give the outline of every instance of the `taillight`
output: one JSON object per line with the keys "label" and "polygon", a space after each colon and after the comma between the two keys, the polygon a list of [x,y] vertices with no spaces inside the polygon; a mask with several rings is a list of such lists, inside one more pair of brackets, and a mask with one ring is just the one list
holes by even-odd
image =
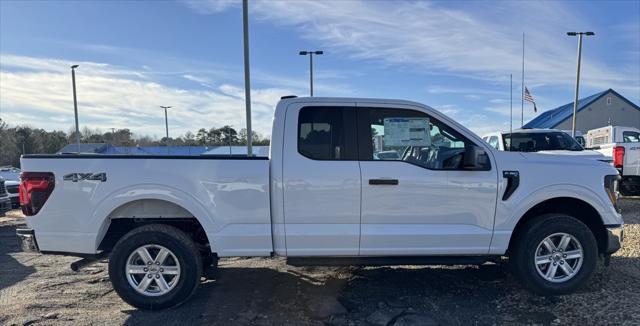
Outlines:
{"label": "taillight", "polygon": [[614,146],[613,157],[614,167],[617,168],[623,168],[624,156],[625,152],[625,148],[621,146],[616,146],[615,148]]}
{"label": "taillight", "polygon": [[55,179],[53,173],[47,172],[21,172],[21,181],[19,189],[19,197],[22,210],[26,216],[31,216],[36,215],[43,206],[53,191],[55,184]]}

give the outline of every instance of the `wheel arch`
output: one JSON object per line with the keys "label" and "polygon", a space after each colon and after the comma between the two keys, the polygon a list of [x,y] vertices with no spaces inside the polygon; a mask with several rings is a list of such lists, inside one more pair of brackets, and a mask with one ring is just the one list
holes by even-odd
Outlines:
{"label": "wheel arch", "polygon": [[607,243],[607,232],[602,217],[596,208],[586,201],[573,197],[554,197],[538,203],[525,212],[518,221],[511,235],[508,247],[510,250],[521,233],[527,231],[524,227],[528,222],[544,214],[553,213],[565,214],[573,217],[581,221],[590,229],[597,241],[599,253],[605,251]]}
{"label": "wheel arch", "polygon": [[92,217],[93,225],[99,225],[95,245],[96,250],[108,250],[110,245],[114,245],[112,232],[116,231],[116,235],[122,236],[121,231],[129,230],[133,227],[145,224],[154,223],[171,225],[187,231],[192,231],[196,229],[201,229],[203,234],[201,241],[208,245],[213,242],[207,237],[207,232],[213,229],[213,220],[208,212],[190,195],[176,189],[160,185],[141,185],[118,191],[99,204]]}

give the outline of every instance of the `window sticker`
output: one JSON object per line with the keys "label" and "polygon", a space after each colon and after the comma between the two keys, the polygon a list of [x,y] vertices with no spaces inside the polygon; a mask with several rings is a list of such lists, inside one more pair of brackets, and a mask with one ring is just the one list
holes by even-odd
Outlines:
{"label": "window sticker", "polygon": [[429,118],[384,118],[384,147],[403,146],[431,146],[431,139],[429,129]]}

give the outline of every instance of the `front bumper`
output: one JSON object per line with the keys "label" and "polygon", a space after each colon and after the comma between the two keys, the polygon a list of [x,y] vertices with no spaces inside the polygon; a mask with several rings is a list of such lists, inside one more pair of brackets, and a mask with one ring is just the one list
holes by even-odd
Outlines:
{"label": "front bumper", "polygon": [[24,252],[39,252],[39,248],[35,237],[35,233],[33,229],[16,229],[16,234],[19,240],[19,244]]}
{"label": "front bumper", "polygon": [[606,226],[607,234],[607,240],[606,247],[604,253],[610,255],[614,253],[620,249],[624,240],[624,234],[623,225],[616,225],[612,226]]}

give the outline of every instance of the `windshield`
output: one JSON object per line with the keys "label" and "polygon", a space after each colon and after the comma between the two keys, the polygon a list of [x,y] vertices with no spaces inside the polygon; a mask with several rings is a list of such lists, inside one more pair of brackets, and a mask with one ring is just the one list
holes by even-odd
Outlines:
{"label": "windshield", "polygon": [[530,152],[545,151],[562,150],[579,151],[583,150],[579,143],[569,135],[563,132],[550,132],[546,133],[538,132],[533,132],[531,133],[524,133],[504,134],[503,138],[506,148],[510,151]]}

